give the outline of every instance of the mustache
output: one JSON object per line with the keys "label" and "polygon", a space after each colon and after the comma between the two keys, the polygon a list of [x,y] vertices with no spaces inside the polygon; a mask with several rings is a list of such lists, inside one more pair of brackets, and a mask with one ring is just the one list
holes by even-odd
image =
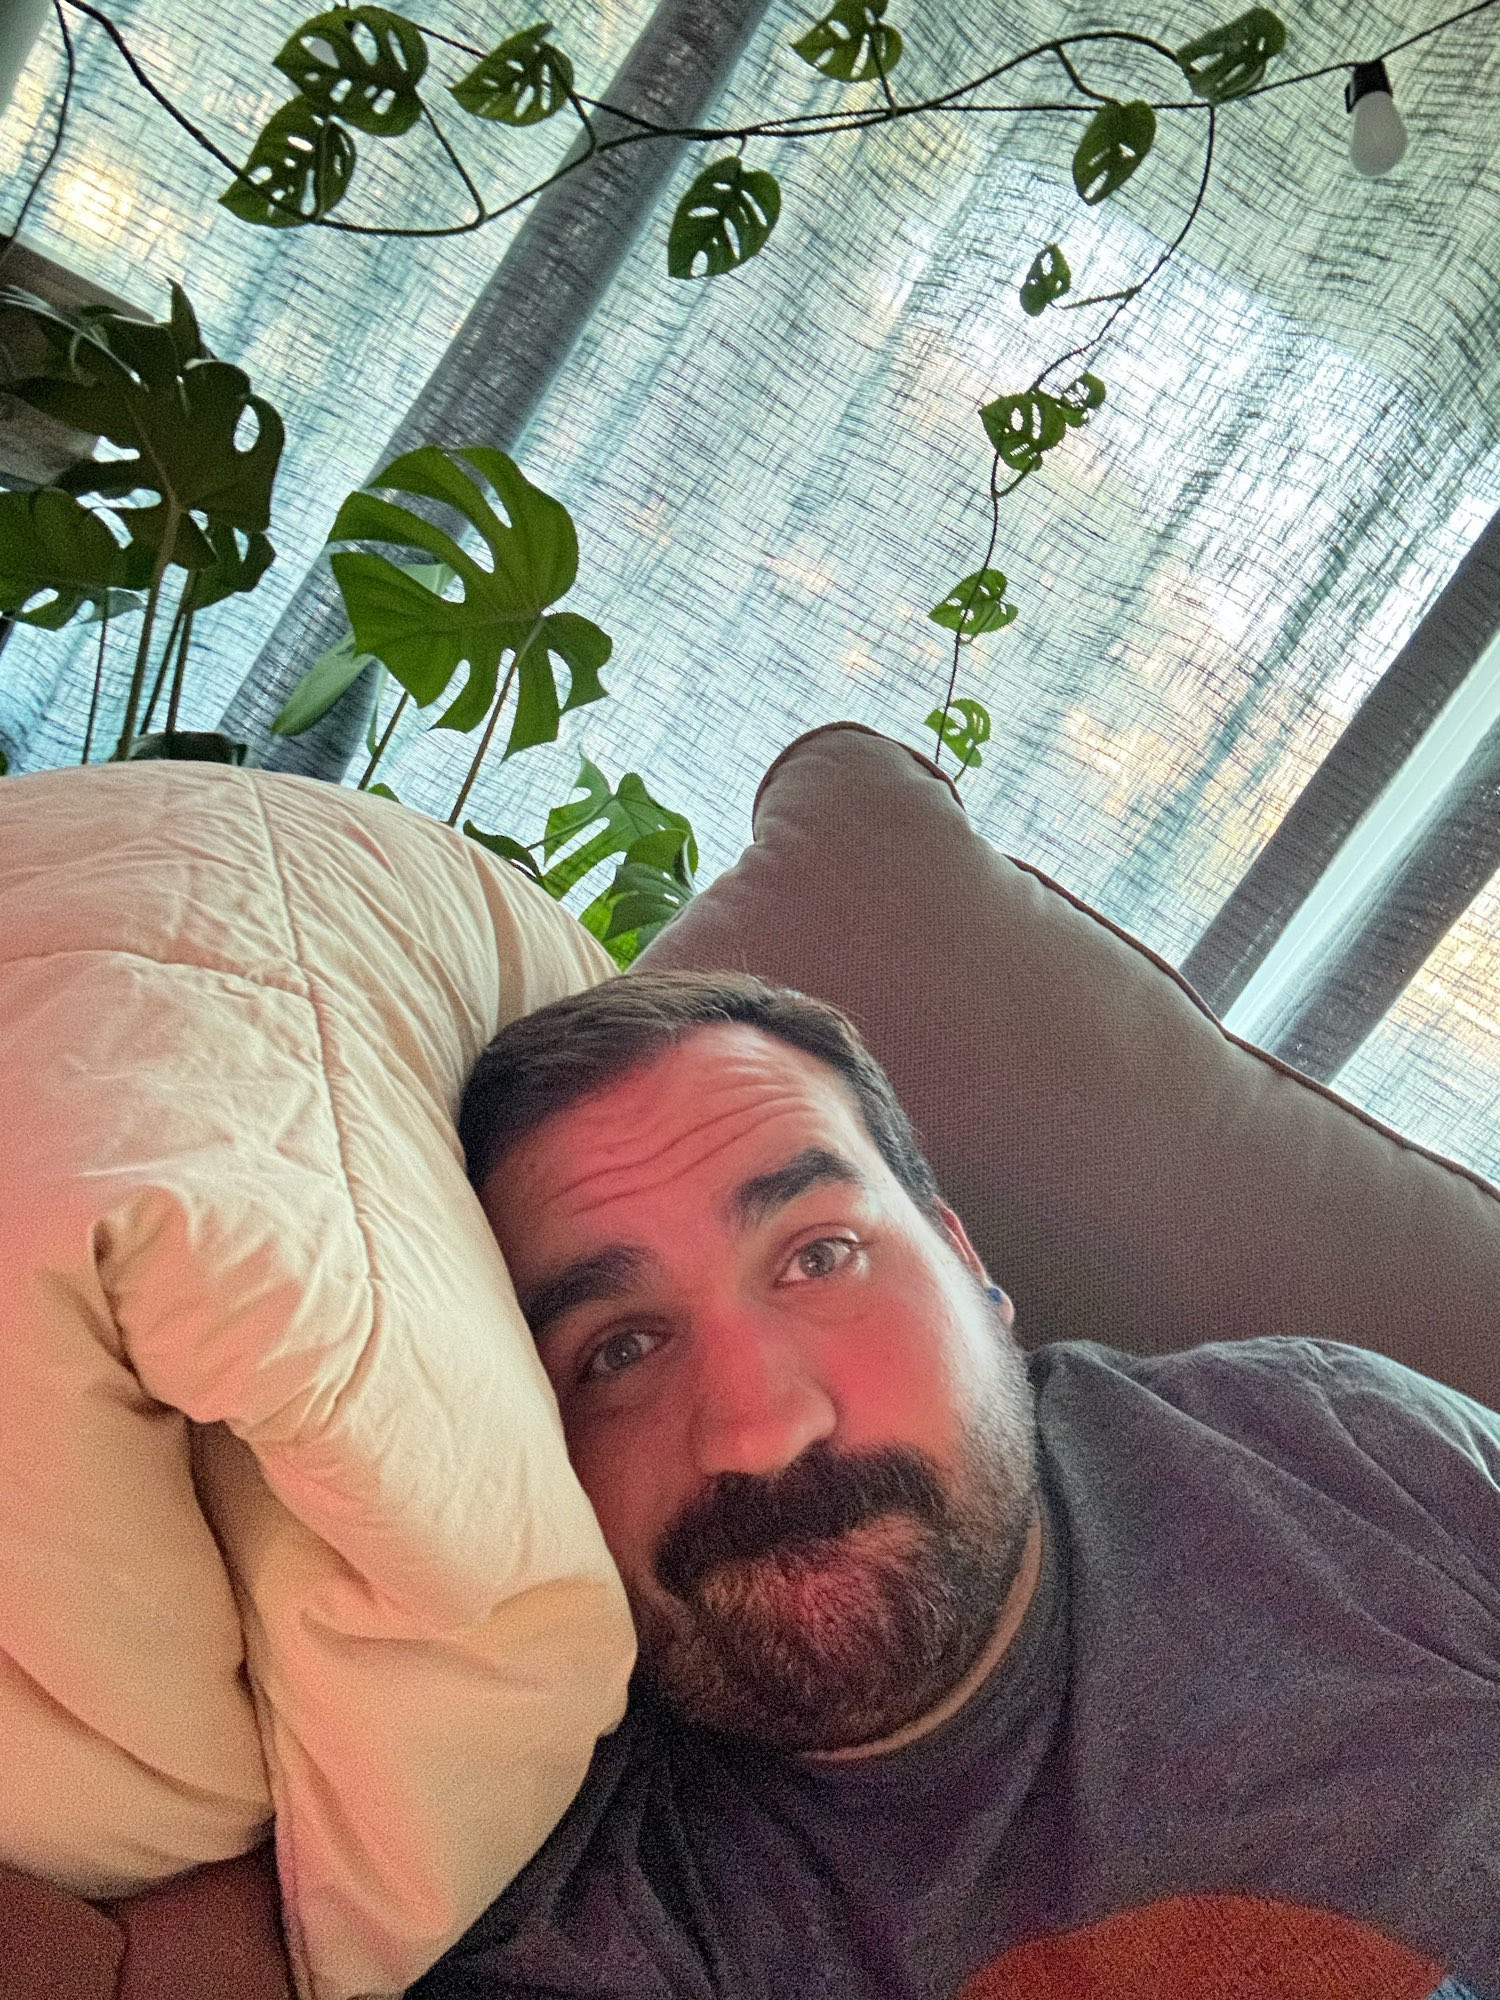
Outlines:
{"label": "mustache", "polygon": [[722,1564],[834,1539],[884,1515],[900,1512],[934,1524],[946,1519],[947,1501],[935,1467],[921,1454],[894,1446],[862,1456],[840,1455],[819,1441],[772,1480],[738,1473],[722,1474],[684,1509],[662,1539],[654,1565],[658,1581],[678,1598],[687,1598],[696,1583]]}

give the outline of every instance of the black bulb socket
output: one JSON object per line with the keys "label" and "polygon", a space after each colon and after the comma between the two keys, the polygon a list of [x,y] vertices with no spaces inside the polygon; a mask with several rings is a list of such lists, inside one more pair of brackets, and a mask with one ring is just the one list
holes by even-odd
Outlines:
{"label": "black bulb socket", "polygon": [[1352,64],[1352,73],[1345,92],[1346,111],[1352,113],[1360,99],[1373,93],[1382,93],[1393,97],[1389,76],[1385,64],[1380,61]]}

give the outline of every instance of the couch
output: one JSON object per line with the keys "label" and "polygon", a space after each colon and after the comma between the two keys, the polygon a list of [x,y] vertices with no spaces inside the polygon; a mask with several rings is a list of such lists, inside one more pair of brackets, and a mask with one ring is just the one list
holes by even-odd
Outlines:
{"label": "couch", "polygon": [[[113,1400],[149,1439],[216,1637],[198,1682],[121,1701],[118,1625],[102,1614],[79,1639],[93,1678],[30,1660],[62,1743],[117,1755],[157,1844],[99,1837],[89,1800],[1,1816],[0,2000],[339,2000],[397,1989],[455,1938],[564,1811],[596,1735],[618,1716],[631,1650],[615,1579],[570,1481],[541,1375],[457,1161],[450,1120],[466,1066],[503,1018],[610,973],[590,939],[511,870],[400,807],[305,780],[200,766],[151,766],[9,780],[0,792],[0,916],[22,1045],[7,1056],[34,1125],[77,1118],[99,1146],[120,1123],[79,1109],[142,1097],[123,1154],[95,1160],[32,1135],[32,1173],[0,1176],[1,1220],[35,1243],[38,1188],[67,1182],[71,1276],[53,1270],[44,1337],[66,1321],[78,1395]],[[643,964],[752,970],[845,1006],[893,1077],[948,1199],[1015,1304],[1022,1341],[1086,1337],[1141,1353],[1281,1331],[1360,1342],[1500,1408],[1500,1191],[1226,1033],[1169,965],[1044,876],[975,836],[952,783],[919,753],[850,723],[810,732],[784,751],[760,785],[750,848],[651,945]],[[222,1792],[184,1820],[177,1744],[132,1752],[132,1733],[176,1712]],[[287,1168],[273,1241],[240,1241],[240,1216],[264,1161]],[[24,1653],[38,1625],[0,1597],[0,1663]],[[142,1572],[137,1599],[170,1620],[169,1582]],[[5,1275],[12,1349],[28,1324],[15,1269]],[[83,1097],[47,1079],[90,1048]],[[134,1007],[138,1034],[123,1047],[97,1023]],[[42,1576],[36,1548],[0,1575]],[[123,1432],[98,1461],[120,1477]],[[0,1424],[0,1461],[24,1451]]]}

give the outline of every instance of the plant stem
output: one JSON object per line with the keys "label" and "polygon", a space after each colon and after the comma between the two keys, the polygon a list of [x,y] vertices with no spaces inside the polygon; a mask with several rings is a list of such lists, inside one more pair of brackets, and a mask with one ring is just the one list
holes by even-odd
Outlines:
{"label": "plant stem", "polygon": [[1105,94],[1093,90],[1083,82],[1076,69],[1067,55],[1065,45],[1061,43],[1054,43],[1050,45],[1051,52],[1055,54],[1073,86],[1081,95],[1100,103],[1109,101]]}
{"label": "plant stem", "polygon": [[[169,735],[174,734],[177,730],[179,704],[185,675],[185,667],[191,635],[195,609],[189,604],[181,625],[181,633],[169,702],[166,730]],[[184,590],[183,602],[186,602],[192,586],[191,575]]]}
{"label": "plant stem", "polygon": [[141,725],[141,734],[150,734],[158,701],[163,688],[178,636],[191,579],[187,578],[176,608],[166,642],[159,660],[157,672]]}
{"label": "plant stem", "polygon": [[597,152],[600,143],[597,132],[582,99],[575,92],[569,92],[569,102],[580,121],[587,137],[588,145],[583,158],[590,158]]}
{"label": "plant stem", "polygon": [[454,167],[475,207],[477,221],[482,222],[488,217],[485,202],[464,164],[437,122],[425,100],[422,104],[422,114],[452,166]]}
{"label": "plant stem", "polygon": [[132,745],[159,598],[180,521],[180,508],[170,496],[165,499],[166,517],[160,547],[148,594],[121,734],[111,761],[126,761]]}
{"label": "plant stem", "polygon": [[398,722],[410,698],[410,690],[403,690],[384,731],[379,740],[356,789],[366,790],[391,740]]}
{"label": "plant stem", "polygon": [[457,824],[459,814],[476,780],[516,673],[521,655],[531,643],[531,636],[516,650],[489,716],[478,750],[447,821],[450,826]]}
{"label": "plant stem", "polygon": [[100,617],[100,634],[93,687],[80,764],[89,764],[93,736],[102,687],[106,645],[109,619],[107,611]]}
{"label": "plant stem", "polygon": [[874,64],[885,100],[890,111],[895,114],[899,108],[891,88],[885,66],[881,58],[879,47],[879,38],[882,31],[877,25],[870,43],[871,57]]}
{"label": "plant stem", "polygon": [[1197,219],[1206,197],[1212,173],[1217,129],[1217,107],[1210,103],[1202,173],[1197,192],[1185,221],[1175,238],[1165,247],[1144,277],[1120,295],[1121,301],[1093,336],[1055,359],[1036,377],[1031,386],[1034,391],[1069,360],[1090,355],[1104,340],[1130,302],[1155,279],[1181,246]]}

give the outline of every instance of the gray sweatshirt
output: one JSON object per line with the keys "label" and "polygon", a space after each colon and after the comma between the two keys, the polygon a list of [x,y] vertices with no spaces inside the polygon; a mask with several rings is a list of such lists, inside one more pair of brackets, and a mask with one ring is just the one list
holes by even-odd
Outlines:
{"label": "gray sweatshirt", "polygon": [[1042,1579],[1014,1643],[985,1684],[949,1722],[895,1753],[831,1766],[757,1752],[684,1727],[638,1692],[621,1727],[601,1741],[583,1791],[541,1853],[410,1995],[416,2000],[1063,2000],[1500,2000],[1500,1415],[1373,1353],[1333,1341],[1270,1337],[1143,1360],[1088,1342],[1057,1342],[1032,1354],[1045,1525]]}

